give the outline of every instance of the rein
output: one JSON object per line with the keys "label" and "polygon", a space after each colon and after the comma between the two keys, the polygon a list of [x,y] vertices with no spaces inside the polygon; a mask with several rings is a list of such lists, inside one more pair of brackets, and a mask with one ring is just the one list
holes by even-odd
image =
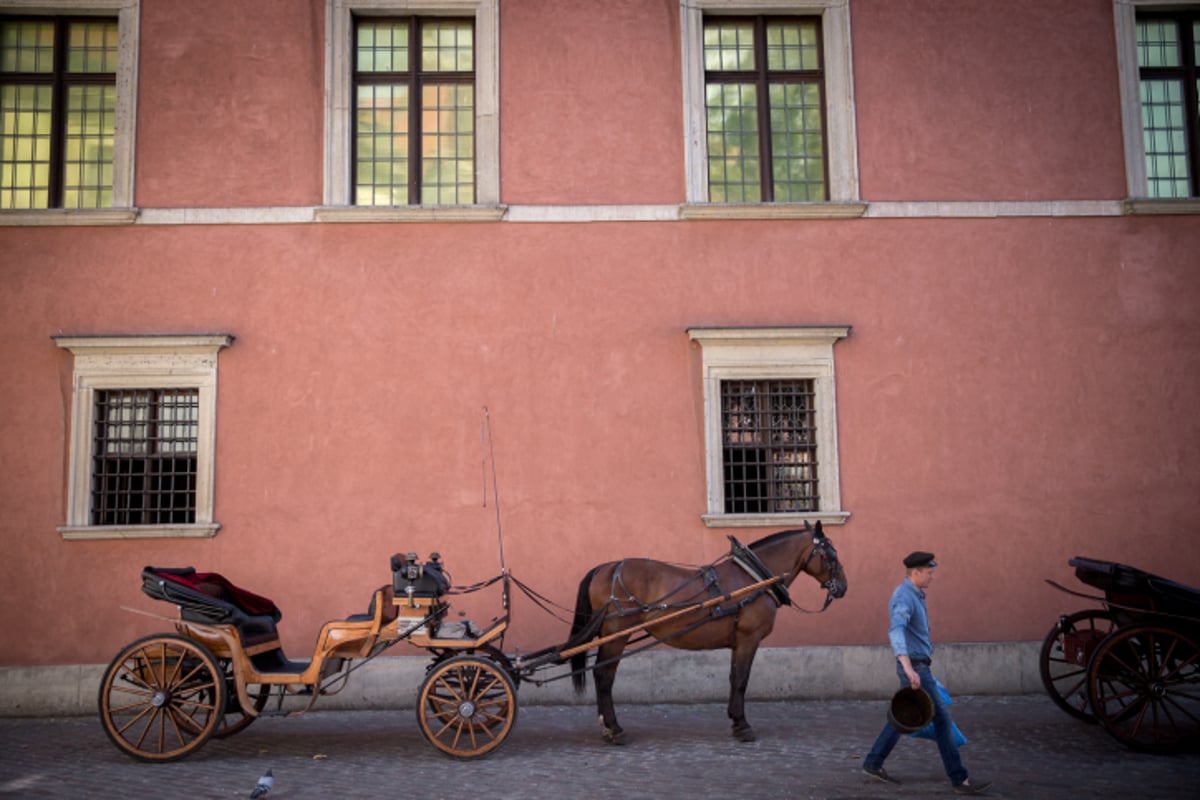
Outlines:
{"label": "rein", "polygon": [[[648,613],[652,611],[663,611],[686,607],[695,603],[695,598],[701,596],[707,583],[704,579],[705,569],[711,569],[717,562],[699,570],[697,576],[690,577],[682,581],[673,589],[651,604],[641,600],[624,584],[623,569],[627,560],[622,560],[614,570],[608,606],[609,604],[617,615],[636,613]],[[690,597],[674,603],[666,603],[665,601],[681,592],[697,578],[701,579],[702,589]],[[625,596],[623,600],[617,597],[618,585]],[[635,608],[622,607],[622,603],[634,603]]]}
{"label": "rein", "polygon": [[823,613],[831,604],[834,599],[833,588],[837,581],[831,562],[836,565],[836,552],[831,560],[828,551],[831,547],[827,539],[818,539],[814,535],[808,555],[797,571],[797,576],[801,572],[805,572],[814,557],[819,554],[822,560],[822,566],[830,575],[829,579],[820,585],[827,593],[824,603],[820,609],[816,610],[806,609],[794,603],[789,604],[800,613],[815,614]]}

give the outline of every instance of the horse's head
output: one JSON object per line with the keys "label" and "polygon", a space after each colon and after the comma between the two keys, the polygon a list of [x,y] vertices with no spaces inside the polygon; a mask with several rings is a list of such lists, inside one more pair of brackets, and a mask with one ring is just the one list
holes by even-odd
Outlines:
{"label": "horse's head", "polygon": [[824,535],[821,522],[819,520],[812,532],[812,545],[804,559],[802,569],[816,580],[827,592],[826,607],[834,599],[843,597],[848,587],[846,576],[836,550],[831,540]]}

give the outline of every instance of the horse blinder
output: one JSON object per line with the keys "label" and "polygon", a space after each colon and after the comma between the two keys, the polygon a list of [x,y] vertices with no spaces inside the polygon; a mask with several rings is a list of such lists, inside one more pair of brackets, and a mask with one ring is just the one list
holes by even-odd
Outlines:
{"label": "horse blinder", "polygon": [[828,538],[823,536],[818,525],[817,534],[814,538],[814,552],[820,554],[823,567],[829,575],[829,579],[822,584],[822,588],[827,589],[826,607],[833,599],[843,597],[847,589],[846,584],[837,577],[836,571],[839,564],[837,551],[832,542]]}

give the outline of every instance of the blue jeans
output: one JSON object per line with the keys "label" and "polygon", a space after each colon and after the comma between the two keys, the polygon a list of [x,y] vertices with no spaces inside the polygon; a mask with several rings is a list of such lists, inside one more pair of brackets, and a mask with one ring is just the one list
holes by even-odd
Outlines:
{"label": "blue jeans", "polygon": [[[958,748],[953,738],[950,710],[942,701],[929,665],[922,664],[913,666],[921,681],[921,686],[933,700],[935,709],[933,720],[936,740],[946,773],[952,784],[956,786],[968,779],[968,773],[961,761]],[[903,734],[896,730],[889,722],[884,727],[864,761],[864,767],[882,768],[884,762]],[[911,685],[898,660],[896,666],[902,688]]]}

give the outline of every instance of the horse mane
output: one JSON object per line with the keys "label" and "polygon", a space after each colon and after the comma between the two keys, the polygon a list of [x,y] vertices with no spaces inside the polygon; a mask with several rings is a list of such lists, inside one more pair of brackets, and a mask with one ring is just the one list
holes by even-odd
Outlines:
{"label": "horse mane", "polygon": [[755,549],[768,546],[784,539],[788,539],[796,535],[800,535],[808,533],[815,533],[815,530],[810,528],[803,528],[801,529],[791,529],[777,532],[766,536],[753,542],[748,545],[751,549]]}

